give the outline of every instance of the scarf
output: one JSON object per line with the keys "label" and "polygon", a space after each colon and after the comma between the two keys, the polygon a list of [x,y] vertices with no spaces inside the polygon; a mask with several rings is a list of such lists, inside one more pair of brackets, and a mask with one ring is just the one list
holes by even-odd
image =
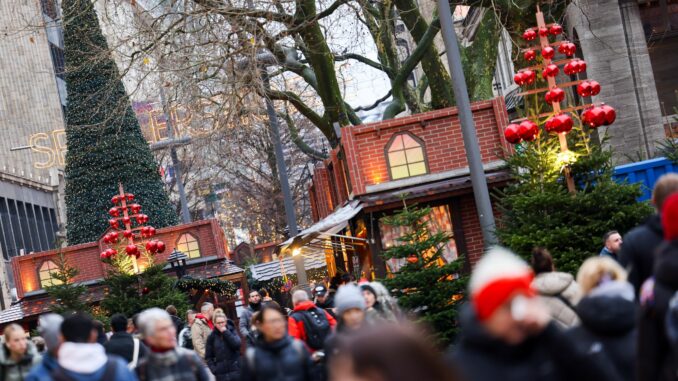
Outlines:
{"label": "scarf", "polygon": [[214,328],[214,326],[211,320],[207,319],[203,314],[197,314],[195,317],[195,319],[199,319],[205,322],[209,327],[212,331]]}
{"label": "scarf", "polygon": [[107,363],[107,358],[104,347],[97,343],[82,343],[64,342],[60,347],[58,357],[58,362],[60,366],[69,371],[80,374],[91,374],[98,370]]}

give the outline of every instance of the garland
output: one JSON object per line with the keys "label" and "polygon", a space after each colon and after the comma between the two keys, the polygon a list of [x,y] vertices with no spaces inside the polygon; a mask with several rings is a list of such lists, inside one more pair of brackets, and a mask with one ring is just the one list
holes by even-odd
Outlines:
{"label": "garland", "polygon": [[228,297],[229,298],[235,297],[237,290],[237,288],[235,284],[231,282],[214,278],[212,279],[199,279],[188,277],[184,277],[176,282],[176,287],[183,291],[188,291],[193,289],[198,290],[208,290],[216,294]]}

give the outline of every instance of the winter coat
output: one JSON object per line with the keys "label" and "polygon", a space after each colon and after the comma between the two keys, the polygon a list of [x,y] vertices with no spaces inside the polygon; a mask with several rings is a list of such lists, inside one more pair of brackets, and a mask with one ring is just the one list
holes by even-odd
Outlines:
{"label": "winter coat", "polygon": [[453,366],[460,372],[461,379],[468,381],[558,381],[562,380],[593,381],[615,381],[621,379],[607,358],[598,354],[591,354],[579,351],[575,344],[552,322],[540,333],[517,345],[510,345],[491,336],[478,321],[470,306],[465,306],[461,314],[461,339],[452,355]]}
{"label": "winter coat", "polygon": [[239,331],[243,337],[248,337],[251,331],[251,320],[253,315],[258,309],[256,310],[250,305],[242,311],[241,315],[239,318]]}
{"label": "winter coat", "polygon": [[647,219],[645,223],[629,231],[623,238],[623,243],[619,255],[619,261],[622,266],[626,268],[629,273],[628,281],[633,285],[637,296],[643,282],[652,275],[655,256],[657,249],[663,241],[663,229],[659,215],[656,214]]}
{"label": "winter coat", "polygon": [[[54,373],[62,373],[63,378],[74,381],[100,381],[103,379],[111,379],[114,381],[137,381],[135,374],[129,370],[126,361],[119,357],[106,355],[103,346],[97,343],[81,343],[63,342],[59,349],[58,358],[58,365],[53,371],[51,375],[51,379],[56,379]],[[106,377],[106,373],[112,370],[111,378]]]}
{"label": "winter coat", "polygon": [[177,348],[167,352],[160,353],[152,352],[145,358],[141,360],[135,371],[140,381],[212,381],[213,379],[204,363],[194,351],[189,350],[182,348]]}
{"label": "winter coat", "polygon": [[[582,324],[567,332],[573,340],[584,352],[594,352],[601,349],[612,363],[624,380],[630,381],[635,379],[636,344],[637,332],[635,327],[636,319],[636,303],[634,302],[632,286],[625,282],[611,282],[595,289],[580,301],[576,308]],[[627,298],[619,295],[623,292],[628,292]]]}
{"label": "winter coat", "polygon": [[184,348],[193,350],[192,336],[191,332],[191,328],[190,326],[186,325],[179,334],[178,343],[179,346]]}
{"label": "winter coat", "polygon": [[366,309],[365,314],[365,320],[368,325],[376,325],[384,323],[396,323],[397,319],[393,312],[388,309],[384,308],[377,302],[373,307]]}
{"label": "winter coat", "polygon": [[288,336],[280,340],[270,343],[260,340],[255,347],[249,348],[243,363],[243,368],[242,381],[313,381],[312,377],[313,371],[313,363],[308,352],[305,348],[304,344],[292,338]]}
{"label": "winter coat", "polygon": [[658,249],[653,279],[648,280],[643,286],[643,297],[641,297],[641,311],[638,323],[638,368],[637,379],[645,381],[666,380],[677,380],[678,365],[672,355],[671,347],[666,332],[666,317],[670,299],[678,289],[678,240],[671,244],[665,243]]}
{"label": "winter coat", "polygon": [[[104,346],[107,354],[111,354],[119,356],[129,363],[133,361],[134,343],[132,335],[125,332],[115,332]],[[139,339],[139,352],[138,359],[140,359],[148,353],[148,349],[144,343]]]}
{"label": "winter coat", "polygon": [[216,378],[216,381],[229,381],[240,380],[241,373],[240,354],[240,349],[241,341],[234,324],[231,320],[228,320],[226,331],[221,332],[217,329],[213,330],[207,339],[205,359],[210,370]]}
{"label": "winter coat", "polygon": [[[297,321],[294,317],[294,312],[308,311],[314,309],[318,308],[313,302],[309,301],[305,301],[299,303],[294,309],[292,314],[288,318],[288,332],[291,337],[298,339],[306,343],[308,337],[306,332],[306,328],[302,320]],[[336,320],[326,311],[321,309],[328,321],[331,329],[332,331],[336,325]],[[310,348],[309,350],[315,351]]]}
{"label": "winter coat", "polygon": [[205,352],[206,342],[213,329],[212,323],[205,317],[201,314],[197,314],[191,330],[192,343],[195,351],[201,358],[205,359]]}
{"label": "winter coat", "polygon": [[17,362],[11,359],[9,350],[3,343],[0,352],[0,380],[5,381],[24,381],[26,377],[33,367],[41,362],[41,357],[38,353],[33,343],[29,341],[27,344],[27,351],[23,358]]}
{"label": "winter coat", "polygon": [[185,325],[184,321],[182,319],[175,315],[170,315],[170,319],[171,318],[176,330],[177,336],[177,338],[179,334],[183,329]]}
{"label": "winter coat", "polygon": [[574,326],[580,322],[574,308],[582,297],[582,293],[580,287],[571,274],[560,272],[548,272],[537,275],[532,284],[534,288],[538,293],[540,298],[548,308],[553,319],[562,328],[569,328]]}
{"label": "winter coat", "polygon": [[34,367],[26,377],[24,381],[52,381],[51,373],[58,365],[56,358],[48,352],[43,355],[41,363]]}
{"label": "winter coat", "polygon": [[327,298],[324,303],[323,303],[316,301],[316,306],[322,309],[323,309],[330,314],[333,318],[337,319],[337,317],[334,311],[335,306],[334,303],[334,296],[333,294],[329,294]]}

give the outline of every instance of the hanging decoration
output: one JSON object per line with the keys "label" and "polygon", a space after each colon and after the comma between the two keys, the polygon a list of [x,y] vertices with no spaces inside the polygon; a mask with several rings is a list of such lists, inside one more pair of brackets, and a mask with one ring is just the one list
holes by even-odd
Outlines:
{"label": "hanging decoration", "polygon": [[229,281],[217,279],[199,279],[188,277],[184,277],[176,282],[176,287],[183,291],[196,290],[200,291],[207,290],[218,295],[230,298],[235,297],[237,290],[237,286],[233,283]]}
{"label": "hanging decoration", "polygon": [[[576,45],[566,40],[550,42],[549,38],[558,38],[563,32],[562,26],[555,23],[546,25],[542,11],[537,7],[536,20],[538,26],[527,29],[522,36],[528,46],[522,50],[525,61],[529,62],[537,60],[537,51],[540,51],[541,61],[528,67],[520,69],[514,76],[514,80],[517,85],[525,87],[535,84],[534,88],[524,90],[520,96],[544,93],[544,101],[551,106],[552,111],[538,115],[533,115],[513,121],[505,128],[504,135],[507,142],[514,144],[534,141],[540,133],[539,123],[546,133],[554,133],[558,135],[562,157],[568,156],[569,152],[566,136],[573,128],[574,124],[572,116],[581,111],[579,118],[584,126],[592,129],[610,125],[616,120],[616,111],[610,106],[603,104],[584,104],[577,106],[566,105],[562,110],[560,104],[566,100],[566,88],[574,87],[578,95],[584,98],[599,95],[601,87],[596,80],[580,80],[576,79],[566,83],[557,84],[556,77],[562,72],[569,76],[575,76],[587,71],[587,63],[576,56]],[[566,164],[563,169],[569,192],[576,192],[569,164]],[[535,72],[541,70],[541,79],[536,78]],[[566,57],[563,59],[557,59],[556,52]],[[539,41],[535,46],[531,41]]]}

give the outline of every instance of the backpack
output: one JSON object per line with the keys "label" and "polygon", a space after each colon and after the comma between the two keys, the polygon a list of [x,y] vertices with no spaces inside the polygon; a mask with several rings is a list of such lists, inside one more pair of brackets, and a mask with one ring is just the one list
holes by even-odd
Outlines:
{"label": "backpack", "polygon": [[294,320],[302,322],[303,324],[306,335],[306,343],[311,349],[315,350],[322,349],[326,339],[331,334],[331,327],[324,310],[316,307],[305,311],[299,311],[293,312],[291,316]]}

